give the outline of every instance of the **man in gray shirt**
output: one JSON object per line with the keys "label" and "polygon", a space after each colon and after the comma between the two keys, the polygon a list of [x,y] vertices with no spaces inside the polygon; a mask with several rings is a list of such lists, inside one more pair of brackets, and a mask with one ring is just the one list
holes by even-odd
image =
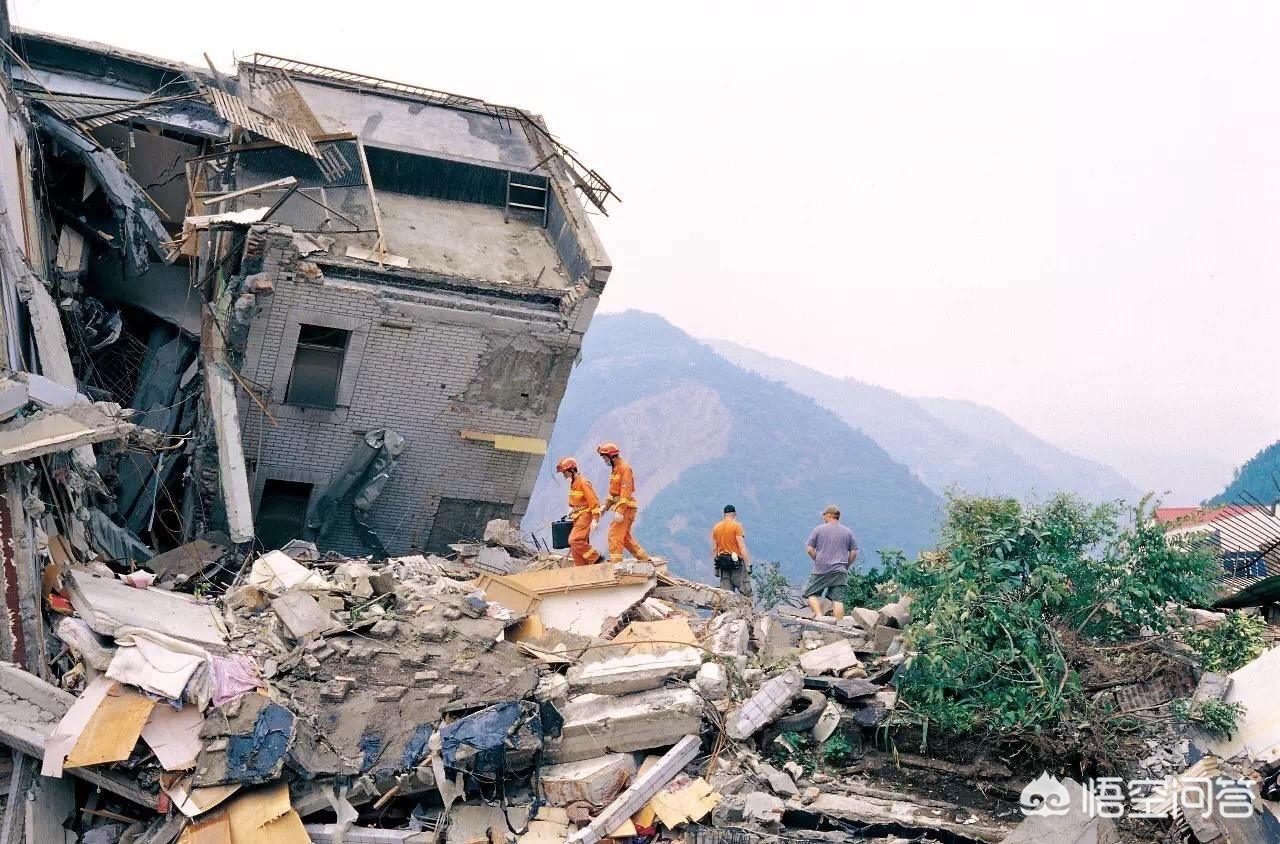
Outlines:
{"label": "man in gray shirt", "polygon": [[806,552],[815,565],[803,592],[816,618],[823,614],[820,598],[826,598],[834,602],[833,615],[837,620],[843,618],[845,613],[844,601],[849,567],[854,564],[859,552],[859,547],[853,532],[840,522],[840,510],[832,504],[825,509],[822,516],[824,522],[812,531],[807,543]]}

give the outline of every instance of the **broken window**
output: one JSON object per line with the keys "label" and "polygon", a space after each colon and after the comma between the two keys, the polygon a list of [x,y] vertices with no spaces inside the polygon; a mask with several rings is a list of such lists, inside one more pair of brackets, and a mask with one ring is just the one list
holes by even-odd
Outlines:
{"label": "broken window", "polygon": [[270,550],[277,549],[301,534],[313,488],[313,484],[273,479],[266,479],[258,511],[257,526],[257,536],[263,547]]}
{"label": "broken window", "polygon": [[338,389],[345,355],[351,331],[321,326],[301,324],[293,364],[286,395],[287,404],[330,409],[336,408]]}

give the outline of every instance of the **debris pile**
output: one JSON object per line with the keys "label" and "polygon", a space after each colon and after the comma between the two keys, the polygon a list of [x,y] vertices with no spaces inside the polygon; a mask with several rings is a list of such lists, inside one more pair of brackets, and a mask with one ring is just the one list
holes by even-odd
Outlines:
{"label": "debris pile", "polygon": [[[806,609],[761,613],[743,596],[674,577],[660,560],[572,567],[566,558],[523,548],[508,524],[495,519],[484,543],[456,546],[451,557],[347,558],[299,541],[251,559],[215,600],[162,587],[180,581],[167,561],[145,577],[70,564],[50,586],[50,606],[62,608],[55,632],[65,646],[53,684],[8,665],[0,676],[9,723],[0,736],[17,753],[40,759],[40,773],[62,784],[72,775],[101,788],[94,828],[139,842],[256,841],[750,841],[796,825],[812,830],[862,827],[907,833],[946,832],[956,841],[996,841],[1013,827],[1004,820],[974,812],[939,811],[927,801],[805,769],[798,743],[867,743],[895,707],[892,674],[904,657],[900,627],[910,619],[907,603],[834,621],[812,619]],[[182,549],[187,559],[217,566],[218,556],[205,546]]]}

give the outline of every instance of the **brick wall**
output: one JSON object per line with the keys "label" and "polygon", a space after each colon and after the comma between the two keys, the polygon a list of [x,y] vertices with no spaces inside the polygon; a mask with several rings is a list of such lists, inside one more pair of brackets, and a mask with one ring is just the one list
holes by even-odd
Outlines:
{"label": "brick wall", "polygon": [[[334,277],[308,278],[304,272],[285,272],[276,278],[273,295],[257,297],[262,308],[251,325],[243,374],[262,389],[279,424],[273,427],[256,405],[243,396],[240,405],[245,450],[256,505],[266,478],[313,483],[313,501],[334,478],[365,431],[390,426],[408,442],[396,471],[373,510],[373,526],[393,555],[424,545],[442,496],[508,504],[517,516],[524,512],[542,456],[496,451],[491,443],[461,439],[463,429],[547,439],[596,295],[567,296],[565,313],[465,292],[407,291]],[[338,409],[331,411],[283,404],[299,328],[303,322],[350,330],[351,334],[338,393]],[[548,350],[555,365],[549,377],[512,392],[507,381],[491,386],[494,355],[506,348],[508,364],[515,348]],[[364,553],[351,528],[349,508],[343,508],[322,545],[346,553]],[[520,389],[531,392],[527,402],[518,398]],[[502,402],[492,401],[494,391],[502,392]]]}

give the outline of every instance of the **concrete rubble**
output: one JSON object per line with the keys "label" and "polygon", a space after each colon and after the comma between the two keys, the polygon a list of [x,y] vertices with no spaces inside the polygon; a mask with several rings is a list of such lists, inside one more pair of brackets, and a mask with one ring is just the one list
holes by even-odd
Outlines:
{"label": "concrete rubble", "polygon": [[[11,27],[0,24],[0,132],[17,158],[0,176],[0,569],[0,743],[5,749],[0,842],[437,844],[860,841],[1107,840],[1108,825],[1044,819],[1019,827],[1014,772],[990,759],[957,763],[912,755],[884,742],[900,710],[895,682],[911,648],[911,596],[837,620],[784,604],[766,613],[743,596],[680,577],[661,559],[573,567],[564,555],[528,544],[520,525],[574,361],[612,268],[585,208],[604,210],[614,191],[526,110],[264,54],[241,60],[231,74]],[[1162,748],[1161,766],[1185,767],[1191,751],[1232,761],[1275,786],[1279,742],[1274,650],[1230,676],[1204,675],[1195,699],[1244,703],[1250,720],[1235,737]],[[957,780],[974,793],[943,800],[929,795]]]}

